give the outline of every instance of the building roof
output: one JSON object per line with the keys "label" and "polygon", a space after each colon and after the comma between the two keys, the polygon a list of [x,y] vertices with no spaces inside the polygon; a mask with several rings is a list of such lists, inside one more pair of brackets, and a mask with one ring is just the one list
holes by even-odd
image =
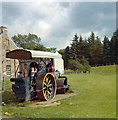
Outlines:
{"label": "building roof", "polygon": [[0,28],[4,28],[7,29],[7,27],[5,26],[0,26]]}

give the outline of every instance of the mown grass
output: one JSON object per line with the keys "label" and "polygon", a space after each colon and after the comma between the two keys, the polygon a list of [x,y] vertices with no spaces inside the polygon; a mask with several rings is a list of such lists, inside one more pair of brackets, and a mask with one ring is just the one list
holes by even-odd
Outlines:
{"label": "mown grass", "polygon": [[[11,89],[7,89],[3,95],[3,100],[8,104],[5,106],[3,106],[3,114],[4,116],[6,112],[8,117],[19,118],[116,118],[116,66],[111,66],[99,67],[93,68],[91,69],[91,73],[83,74],[67,74],[66,77],[67,75],[69,79],[69,83],[71,86],[71,90],[72,90],[78,94],[72,97],[65,99],[57,101],[62,103],[58,106],[42,107],[37,107],[31,108],[33,107],[28,107],[27,104],[31,104],[32,102],[17,103],[15,100],[14,95],[11,91]],[[12,84],[8,81],[4,81],[6,82],[8,87]]]}

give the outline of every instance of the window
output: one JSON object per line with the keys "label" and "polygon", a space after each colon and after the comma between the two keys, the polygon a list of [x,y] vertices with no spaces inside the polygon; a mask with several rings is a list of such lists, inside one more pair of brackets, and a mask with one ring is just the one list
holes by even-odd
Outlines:
{"label": "window", "polygon": [[11,76],[11,65],[7,65],[6,68],[6,74],[7,76]]}

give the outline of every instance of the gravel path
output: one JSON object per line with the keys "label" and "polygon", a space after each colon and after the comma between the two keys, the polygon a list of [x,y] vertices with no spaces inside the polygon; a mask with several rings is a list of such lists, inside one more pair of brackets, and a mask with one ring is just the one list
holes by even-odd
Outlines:
{"label": "gravel path", "polygon": [[52,106],[56,106],[61,104],[61,103],[57,101],[63,99],[64,99],[77,95],[77,93],[68,93],[64,94],[57,94],[53,100],[49,101],[33,101],[35,102],[30,105],[27,106],[29,107],[43,107]]}

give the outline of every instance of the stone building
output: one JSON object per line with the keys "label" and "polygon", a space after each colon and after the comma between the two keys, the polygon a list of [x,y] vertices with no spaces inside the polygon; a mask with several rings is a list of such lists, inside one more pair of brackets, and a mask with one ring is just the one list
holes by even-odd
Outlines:
{"label": "stone building", "polygon": [[15,68],[14,70],[15,67],[14,60],[6,58],[6,54],[7,52],[18,48],[12,40],[11,41],[7,34],[7,27],[1,26],[0,29],[0,76],[1,82],[4,78],[5,79],[8,77],[13,77],[14,75],[14,74]]}

